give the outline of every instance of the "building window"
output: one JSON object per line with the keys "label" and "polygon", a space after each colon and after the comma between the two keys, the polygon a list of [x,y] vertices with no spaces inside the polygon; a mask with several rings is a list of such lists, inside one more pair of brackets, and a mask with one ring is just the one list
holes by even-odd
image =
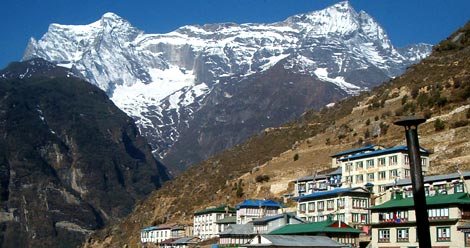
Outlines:
{"label": "building window", "polygon": [[379,229],[378,231],[379,235],[378,240],[379,243],[386,243],[390,242],[390,230],[388,229]]}
{"label": "building window", "polygon": [[383,158],[378,158],[378,166],[381,167],[382,167],[386,165],[386,161],[385,157],[381,157]]}
{"label": "building window", "polygon": [[397,231],[397,242],[408,242],[409,240],[409,229],[407,228],[398,228]]}
{"label": "building window", "polygon": [[345,214],[343,213],[341,214],[337,214],[336,217],[337,221],[340,221],[345,222]]}
{"label": "building window", "polygon": [[310,191],[314,189],[314,183],[308,183],[307,186],[307,190]]}
{"label": "building window", "polygon": [[363,183],[364,182],[363,175],[364,174],[359,174],[361,175],[356,175],[356,183]]}
{"label": "building window", "polygon": [[379,213],[379,222],[393,222],[397,223],[406,222],[408,219],[408,211],[404,210],[406,211],[399,211],[383,212]]}
{"label": "building window", "polygon": [[438,227],[436,228],[437,232],[437,241],[450,241],[450,227]]}
{"label": "building window", "polygon": [[345,205],[345,198],[338,198],[337,201],[337,208],[340,209],[344,209]]}
{"label": "building window", "polygon": [[315,203],[314,202],[310,202],[309,204],[308,202],[308,211],[310,212],[314,212],[315,210]]}
{"label": "building window", "polygon": [[449,217],[449,208],[440,208],[438,209],[428,209],[428,213],[429,219],[448,219]]}
{"label": "building window", "polygon": [[320,182],[319,181],[318,186],[319,184],[318,189],[325,189],[326,191],[327,187],[327,182]]}
{"label": "building window", "polygon": [[346,172],[350,172],[353,171],[353,163],[351,162],[347,162],[349,163],[345,163],[345,166]]}
{"label": "building window", "polygon": [[385,180],[386,178],[386,171],[379,171],[378,174],[378,180]]}
{"label": "building window", "polygon": [[425,158],[421,158],[421,165],[422,167],[426,167],[427,165],[427,159]]}
{"label": "building window", "polygon": [[367,204],[367,199],[355,198],[352,199],[353,207],[355,209],[363,209],[368,207]]}
{"label": "building window", "polygon": [[392,170],[389,171],[390,176],[389,177],[390,179],[394,179],[398,177],[398,170],[396,169]]}
{"label": "building window", "polygon": [[366,224],[368,223],[367,220],[368,215],[366,214],[356,213],[352,213],[352,222],[355,223],[359,223]]}
{"label": "building window", "polygon": [[470,247],[470,232],[466,232],[464,233],[465,241],[465,247]]}
{"label": "building window", "polygon": [[306,185],[304,184],[298,184],[298,192],[301,193],[306,192]]}
{"label": "building window", "polygon": [[346,177],[346,182],[349,183],[353,183],[353,176],[346,176],[345,179]]}
{"label": "building window", "polygon": [[304,203],[300,204],[299,205],[299,212],[301,213],[305,213],[306,209],[306,204]]}
{"label": "building window", "polygon": [[410,170],[411,169],[406,169],[404,170],[405,172],[404,178],[410,178],[411,173]]}
{"label": "building window", "polygon": [[464,187],[463,183],[459,182],[460,183],[456,183],[454,187],[454,193],[459,193],[464,192]]}
{"label": "building window", "polygon": [[398,159],[397,155],[393,155],[395,156],[390,156],[389,159],[389,165],[392,166],[397,165],[398,163]]}
{"label": "building window", "polygon": [[363,161],[360,161],[356,162],[356,170],[363,170],[364,168]]}
{"label": "building window", "polygon": [[373,182],[374,180],[374,173],[367,173],[367,181],[369,182]]}
{"label": "building window", "polygon": [[386,190],[386,185],[380,185],[378,186],[379,192],[379,193],[387,191]]}
{"label": "building window", "polygon": [[343,196],[342,198],[338,198],[338,200],[336,200],[336,202],[338,209],[344,209],[345,200]]}
{"label": "building window", "polygon": [[318,202],[317,203],[317,210],[319,211],[323,211],[324,209],[324,201],[320,201]]}
{"label": "building window", "polygon": [[409,165],[410,164],[409,160],[409,156],[408,155],[404,155],[404,161],[405,165]]}
{"label": "building window", "polygon": [[368,160],[367,159],[366,164],[368,169],[371,168],[375,167],[374,166],[374,160],[372,159]]}
{"label": "building window", "polygon": [[334,200],[327,200],[327,210],[333,210],[334,208]]}
{"label": "building window", "polygon": [[362,214],[358,213],[352,213],[352,222],[355,223],[359,223],[360,221],[360,215]]}

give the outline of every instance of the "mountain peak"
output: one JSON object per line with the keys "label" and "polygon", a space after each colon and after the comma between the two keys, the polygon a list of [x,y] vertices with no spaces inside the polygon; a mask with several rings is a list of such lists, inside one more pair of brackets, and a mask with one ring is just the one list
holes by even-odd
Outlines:
{"label": "mountain peak", "polygon": [[341,1],[343,2],[339,2],[331,6],[331,8],[335,8],[339,10],[352,10],[350,9],[354,10],[354,9],[349,2],[350,1]]}
{"label": "mountain peak", "polygon": [[347,35],[359,29],[360,25],[359,16],[358,14],[348,1],[343,1],[321,10],[314,11],[304,14],[295,15],[287,19],[286,22],[291,26],[307,33],[312,36],[338,35],[341,36]]}
{"label": "mountain peak", "polygon": [[117,23],[128,22],[128,21],[116,14],[111,12],[106,12],[108,13],[103,14],[100,20],[102,24],[103,23]]}
{"label": "mountain peak", "polygon": [[105,27],[103,28],[109,27],[113,28],[117,27],[121,27],[125,29],[132,28],[132,25],[125,19],[116,14],[111,12],[108,12],[104,14],[103,15],[98,22],[99,22],[100,26]]}

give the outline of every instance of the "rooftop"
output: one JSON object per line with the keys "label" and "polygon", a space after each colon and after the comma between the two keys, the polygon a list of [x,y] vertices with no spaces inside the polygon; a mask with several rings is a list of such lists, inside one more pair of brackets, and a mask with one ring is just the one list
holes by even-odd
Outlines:
{"label": "rooftop", "polygon": [[[429,176],[425,176],[423,179],[424,183],[429,183],[449,180],[460,179],[460,177],[459,173],[450,173],[452,174],[439,175]],[[396,184],[392,183],[391,183],[386,186],[390,187],[396,185],[396,186],[400,186],[411,185],[411,179],[409,178],[405,178],[407,179],[402,179],[398,180]],[[464,178],[470,178],[470,171],[465,171],[461,173]]]}
{"label": "rooftop", "polygon": [[236,209],[254,207],[272,207],[279,208],[283,207],[281,203],[271,200],[264,200],[252,199],[248,199],[236,206]]}
{"label": "rooftop", "polygon": [[348,150],[335,154],[329,156],[331,157],[339,157],[350,154],[354,154],[367,151],[374,151],[376,146],[372,144],[364,147]]}
{"label": "rooftop", "polygon": [[[456,194],[440,195],[430,196],[426,197],[426,202],[428,206],[441,205],[469,204],[470,204],[470,196],[466,193],[454,193]],[[371,207],[368,209],[375,210],[389,209],[406,208],[414,208],[414,198],[405,198],[403,199],[393,199],[386,202],[382,204]]]}
{"label": "rooftop", "polygon": [[310,194],[297,197],[299,201],[325,197],[332,196],[348,194],[355,193],[363,194],[366,196],[370,195],[370,192],[369,192],[365,189],[361,187],[354,187],[352,188],[338,188],[331,190],[324,191],[320,191]]}
{"label": "rooftop", "polygon": [[222,236],[225,235],[249,235],[254,234],[253,228],[253,224],[250,222],[246,224],[231,224],[227,229],[222,232],[221,232],[218,234]]}
{"label": "rooftop", "polygon": [[229,206],[222,205],[224,206],[213,207],[215,208],[210,208],[198,211],[193,215],[200,215],[210,213],[235,213],[235,209]]}
{"label": "rooftop", "polygon": [[157,228],[157,226],[151,226],[149,227],[148,227],[141,229],[141,232],[148,232],[154,230],[158,229]]}
{"label": "rooftop", "polygon": [[286,217],[290,218],[294,218],[301,222],[305,222],[304,221],[300,219],[295,216],[295,213],[284,213],[276,215],[272,216],[269,216],[261,218],[255,219],[252,221],[254,225],[255,224],[262,224],[275,220]]}
{"label": "rooftop", "polygon": [[[402,152],[402,153],[407,152],[408,152],[408,150],[407,146],[398,146],[396,147],[378,150],[373,151],[359,154],[357,154],[346,157],[340,159],[341,161],[345,161],[359,159],[369,157],[378,156],[386,154]],[[429,155],[430,153],[429,151],[423,148],[420,148],[420,153],[422,154]]]}
{"label": "rooftop", "polygon": [[327,221],[309,223],[299,224],[293,224],[284,226],[277,229],[268,234],[277,235],[300,234],[326,233],[358,233],[356,234],[362,233],[362,231],[351,227],[343,222],[334,221],[330,220],[325,220]]}
{"label": "rooftop", "polygon": [[298,182],[313,181],[315,177],[315,180],[324,180],[328,179],[329,176],[338,175],[342,174],[342,169],[341,167],[337,167],[337,168],[330,169],[324,172],[322,172],[326,174],[320,174],[307,176],[300,178],[294,180],[294,182]]}
{"label": "rooftop", "polygon": [[174,244],[187,244],[192,243],[190,244],[195,244],[200,240],[196,237],[184,237],[182,238],[177,239],[171,243]]}
{"label": "rooftop", "polygon": [[215,222],[218,224],[233,224],[231,223],[235,224],[236,222],[236,216],[228,216],[230,217],[226,217]]}
{"label": "rooftop", "polygon": [[328,237],[322,236],[309,236],[287,235],[261,235],[262,238],[267,240],[270,243],[259,243],[261,244],[256,243],[258,239],[256,236],[250,243],[245,245],[249,247],[254,246],[265,246],[270,245],[268,246],[283,247],[323,247],[344,247],[344,245],[335,241]]}

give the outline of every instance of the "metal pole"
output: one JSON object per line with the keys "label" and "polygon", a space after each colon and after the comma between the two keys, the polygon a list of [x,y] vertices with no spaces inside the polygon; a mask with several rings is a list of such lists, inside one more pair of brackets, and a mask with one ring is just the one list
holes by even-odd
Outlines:
{"label": "metal pole", "polygon": [[408,150],[410,166],[414,202],[417,227],[417,233],[419,241],[419,248],[431,248],[430,228],[427,209],[424,187],[424,182],[422,173],[420,151],[417,130],[418,125],[425,122],[427,119],[414,117],[412,116],[396,122],[394,124],[405,127],[405,131]]}

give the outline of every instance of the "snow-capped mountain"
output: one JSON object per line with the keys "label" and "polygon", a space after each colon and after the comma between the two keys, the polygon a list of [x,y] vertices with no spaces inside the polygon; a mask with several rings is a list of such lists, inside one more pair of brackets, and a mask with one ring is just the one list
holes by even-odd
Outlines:
{"label": "snow-capped mountain", "polygon": [[[51,24],[47,33],[39,40],[31,39],[26,49],[23,60],[40,57],[71,69],[107,92],[116,105],[134,118],[142,133],[147,137],[155,152],[162,158],[179,139],[182,132],[201,132],[200,127],[191,124],[197,113],[204,113],[201,109],[210,108],[214,103],[232,97],[228,92],[221,94],[226,89],[222,84],[237,88],[237,83],[251,82],[261,74],[270,75],[274,67],[281,66],[290,75],[299,75],[330,84],[340,95],[353,94],[376,85],[402,73],[406,67],[419,61],[431,52],[430,45],[423,44],[400,49],[394,47],[386,33],[374,19],[364,12],[356,12],[348,2],[341,2],[323,10],[292,16],[283,21],[270,24],[239,24],[229,23],[185,26],[166,34],[146,34],[133,26],[127,21],[113,13],[105,13],[100,20],[88,25],[67,25]],[[326,105],[338,97],[333,97],[314,103],[315,107]],[[313,106],[310,102],[302,108],[307,109]],[[285,78],[295,88],[295,82]],[[275,122],[279,124],[288,120],[283,119]],[[250,132],[255,133],[265,124]],[[213,96],[221,96],[217,101]]]}

